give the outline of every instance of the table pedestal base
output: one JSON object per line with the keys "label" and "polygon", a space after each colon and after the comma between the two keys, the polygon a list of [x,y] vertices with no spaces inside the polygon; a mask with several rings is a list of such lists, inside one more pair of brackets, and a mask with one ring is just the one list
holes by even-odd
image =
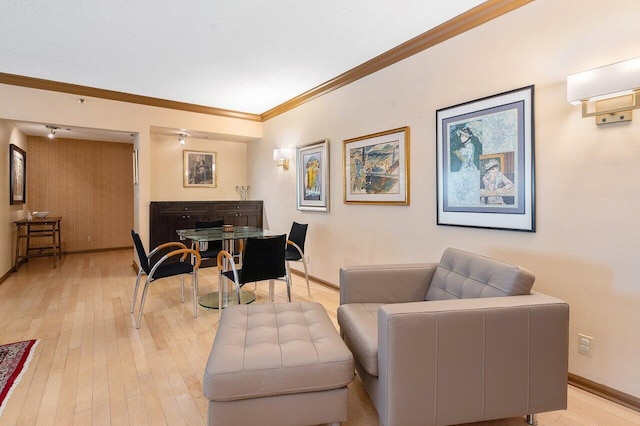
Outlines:
{"label": "table pedestal base", "polygon": [[[219,305],[218,299],[219,299],[219,291],[215,291],[210,293],[206,294],[199,298],[198,302],[200,306],[211,309],[218,309]],[[241,304],[248,304],[253,302],[256,300],[256,296],[254,292],[246,290],[241,290]],[[233,305],[237,305],[237,300],[233,292],[233,296],[226,300],[223,300],[222,307],[225,308]]]}

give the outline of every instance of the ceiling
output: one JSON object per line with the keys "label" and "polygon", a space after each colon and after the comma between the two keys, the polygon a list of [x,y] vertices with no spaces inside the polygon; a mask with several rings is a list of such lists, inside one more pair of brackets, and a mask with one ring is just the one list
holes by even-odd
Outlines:
{"label": "ceiling", "polygon": [[[311,1],[289,0],[228,0],[204,1],[136,0],[94,1],[59,0],[54,2],[11,1],[0,15],[0,72],[53,81],[247,113],[260,114],[318,86],[480,4],[483,0],[396,0],[321,0]],[[45,123],[19,123],[28,132],[34,132],[38,124],[41,134]]]}

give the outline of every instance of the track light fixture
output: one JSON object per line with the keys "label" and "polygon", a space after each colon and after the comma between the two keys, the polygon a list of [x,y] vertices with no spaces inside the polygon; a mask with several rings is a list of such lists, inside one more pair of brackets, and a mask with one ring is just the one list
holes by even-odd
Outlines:
{"label": "track light fixture", "polygon": [[181,146],[184,146],[186,144],[186,140],[187,136],[186,134],[179,134],[179,136],[178,141]]}
{"label": "track light fixture", "polygon": [[47,125],[46,128],[49,129],[49,134],[46,136],[50,139],[54,139],[56,134],[56,132],[59,128],[59,127]]}

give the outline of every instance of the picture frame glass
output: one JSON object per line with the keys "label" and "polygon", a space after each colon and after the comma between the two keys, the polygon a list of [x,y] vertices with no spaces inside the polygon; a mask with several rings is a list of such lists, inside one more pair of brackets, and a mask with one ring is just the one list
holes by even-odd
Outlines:
{"label": "picture frame glass", "polygon": [[344,204],[353,204],[409,205],[409,127],[403,127],[366,136],[345,140],[343,146],[343,156]]}
{"label": "picture frame glass", "polygon": [[183,187],[208,187],[213,188],[217,187],[216,164],[216,152],[211,152],[193,151],[183,150],[183,157],[184,163],[183,168],[184,172],[183,177]]}
{"label": "picture frame glass", "polygon": [[329,210],[329,144],[328,140],[324,140],[312,144],[296,148],[297,192],[297,210],[321,211],[325,212]]}
{"label": "picture frame glass", "polygon": [[535,232],[534,212],[534,166],[533,115],[533,85],[437,111],[437,154],[438,224],[518,230]]}

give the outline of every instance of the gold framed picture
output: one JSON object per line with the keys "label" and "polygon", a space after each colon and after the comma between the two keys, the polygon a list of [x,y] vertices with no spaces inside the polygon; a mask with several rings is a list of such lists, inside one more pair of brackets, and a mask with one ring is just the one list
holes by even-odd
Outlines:
{"label": "gold framed picture", "polygon": [[409,126],[390,130],[343,141],[343,162],[344,204],[351,204],[410,205],[409,180]]}
{"label": "gold framed picture", "polygon": [[184,163],[183,184],[184,187],[209,187],[213,188],[217,187],[216,166],[216,152],[211,152],[193,151],[183,150]]}

